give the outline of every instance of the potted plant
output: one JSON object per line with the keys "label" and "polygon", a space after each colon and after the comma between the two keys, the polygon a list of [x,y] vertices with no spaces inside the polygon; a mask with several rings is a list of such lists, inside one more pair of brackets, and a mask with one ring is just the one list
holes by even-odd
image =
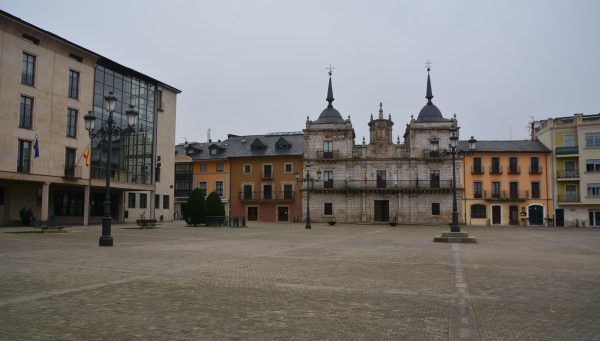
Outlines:
{"label": "potted plant", "polygon": [[398,222],[398,215],[396,214],[392,216],[389,222],[390,226],[396,226]]}
{"label": "potted plant", "polygon": [[334,217],[329,217],[328,219],[328,223],[331,227],[332,226],[336,224],[336,218]]}

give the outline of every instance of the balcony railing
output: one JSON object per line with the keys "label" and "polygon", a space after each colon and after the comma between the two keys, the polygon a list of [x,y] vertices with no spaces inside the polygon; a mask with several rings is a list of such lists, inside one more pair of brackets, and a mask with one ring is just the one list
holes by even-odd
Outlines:
{"label": "balcony railing", "polygon": [[295,197],[295,193],[291,191],[273,191],[269,192],[239,192],[239,197],[240,201],[293,201]]}
{"label": "balcony railing", "polygon": [[487,200],[502,201],[514,201],[525,200],[530,198],[528,190],[514,191],[489,191],[485,190],[483,193],[483,199]]}
{"label": "balcony railing", "polygon": [[576,171],[571,170],[565,171],[567,170],[558,170],[557,173],[557,178],[560,179],[570,179],[579,178],[579,172],[575,170]]}
{"label": "balcony railing", "polygon": [[80,179],[81,177],[81,166],[64,166],[64,174],[63,178],[66,179]]}
{"label": "balcony railing", "polygon": [[578,147],[576,146],[573,146],[569,147],[556,147],[555,150],[556,155],[563,155],[578,154]]}
{"label": "balcony railing", "polygon": [[264,170],[261,174],[262,179],[264,180],[273,179],[273,173],[272,171],[264,172]]}
{"label": "balcony railing", "polygon": [[471,169],[471,174],[480,174],[478,175],[484,174],[484,166],[477,166],[473,165]]}
{"label": "balcony railing", "polygon": [[325,190],[329,189],[336,190],[380,190],[384,189],[391,190],[408,190],[413,189],[417,190],[438,189],[452,189],[452,180],[438,180],[434,181],[426,180],[349,180],[331,180],[324,182],[316,182],[311,185],[310,188],[316,190]]}
{"label": "balcony railing", "polygon": [[575,194],[573,194],[559,195],[561,194],[557,195],[557,200],[560,204],[560,202],[565,203],[573,203],[580,202],[580,198],[579,195]]}
{"label": "balcony railing", "polygon": [[491,164],[489,171],[490,174],[494,175],[498,175],[503,173],[503,169],[501,165],[496,166],[492,165]]}
{"label": "balcony railing", "polygon": [[426,159],[437,159],[446,158],[450,156],[446,150],[445,149],[441,149],[435,150],[425,149],[423,152],[423,157]]}
{"label": "balcony railing", "polygon": [[328,151],[321,150],[317,151],[317,159],[338,159],[339,157],[339,150],[335,150],[329,151]]}
{"label": "balcony railing", "polygon": [[521,167],[517,165],[513,165],[508,167],[507,172],[509,174],[515,175],[516,174],[520,174],[521,172]]}
{"label": "balcony railing", "polygon": [[541,166],[533,167],[535,166],[530,166],[529,169],[529,174],[542,174],[542,168]]}

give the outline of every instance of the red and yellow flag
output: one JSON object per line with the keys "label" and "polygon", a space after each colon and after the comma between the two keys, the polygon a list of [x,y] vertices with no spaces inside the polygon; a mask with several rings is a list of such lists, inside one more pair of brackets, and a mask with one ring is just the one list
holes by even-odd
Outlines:
{"label": "red and yellow flag", "polygon": [[84,151],[83,156],[84,157],[86,162],[85,162],[87,167],[89,167],[90,163],[90,157],[89,146],[87,146]]}

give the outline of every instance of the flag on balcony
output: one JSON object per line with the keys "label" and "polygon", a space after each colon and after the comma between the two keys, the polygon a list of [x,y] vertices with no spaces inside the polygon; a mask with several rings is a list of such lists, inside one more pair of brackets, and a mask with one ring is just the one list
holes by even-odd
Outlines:
{"label": "flag on balcony", "polygon": [[36,133],[36,135],[33,146],[34,150],[34,158],[38,158],[39,156],[39,145],[38,136]]}
{"label": "flag on balcony", "polygon": [[365,168],[364,175],[364,181],[366,182],[368,180],[368,176],[367,171]]}
{"label": "flag on balcony", "polygon": [[85,149],[83,155],[83,156],[85,159],[85,163],[88,168],[90,164],[90,160],[89,144]]}

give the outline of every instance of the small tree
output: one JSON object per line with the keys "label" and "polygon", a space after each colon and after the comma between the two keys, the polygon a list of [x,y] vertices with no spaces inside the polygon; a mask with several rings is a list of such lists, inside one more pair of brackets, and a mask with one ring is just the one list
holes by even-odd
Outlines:
{"label": "small tree", "polygon": [[206,218],[206,202],[203,193],[199,188],[195,188],[192,192],[189,197],[187,202],[186,215],[186,221],[190,224],[196,226],[205,222]]}
{"label": "small tree", "polygon": [[219,195],[215,192],[211,192],[208,196],[206,200],[206,215],[209,216],[225,216],[225,209]]}

